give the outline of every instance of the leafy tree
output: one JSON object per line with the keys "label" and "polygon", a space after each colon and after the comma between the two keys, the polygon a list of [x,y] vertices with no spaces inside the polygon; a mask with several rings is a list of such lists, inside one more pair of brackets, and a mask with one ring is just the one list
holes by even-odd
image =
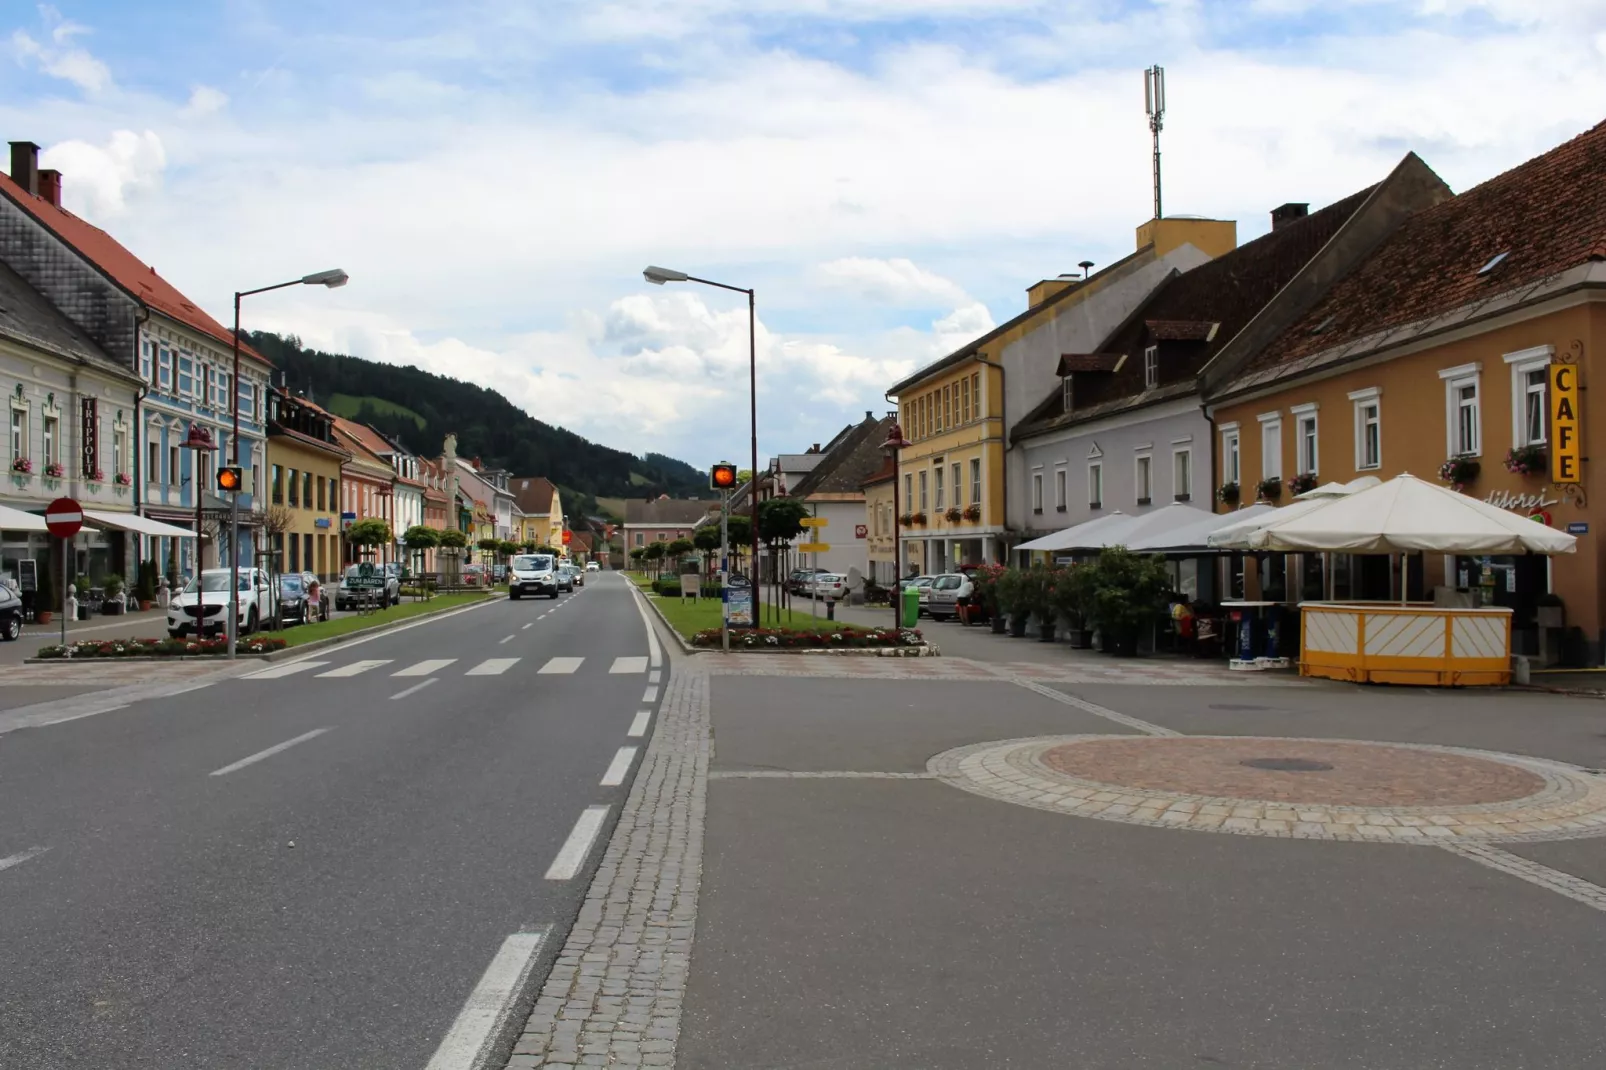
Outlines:
{"label": "leafy tree", "polygon": [[710,576],[714,572],[712,565],[715,554],[719,552],[721,545],[721,533],[719,527],[714,525],[710,525],[697,529],[694,533],[692,541],[696,549],[702,553],[704,560],[703,573]]}
{"label": "leafy tree", "polygon": [[635,547],[630,552],[630,557],[639,569],[646,555],[646,547]]}
{"label": "leafy tree", "polygon": [[392,541],[392,530],[389,524],[380,518],[370,517],[355,521],[345,533],[347,542],[358,547],[372,547],[387,544]]}
{"label": "leafy tree", "polygon": [[759,504],[758,518],[760,539],[773,548],[778,544],[792,542],[803,530],[802,520],[810,515],[807,505],[801,500],[790,498],[773,498]]}
{"label": "leafy tree", "polygon": [[693,540],[685,538],[678,538],[670,542],[666,550],[666,555],[677,567],[682,560],[696,549]]}
{"label": "leafy tree", "polygon": [[1163,598],[1170,585],[1170,576],[1162,556],[1135,554],[1123,547],[1111,547],[1102,551],[1092,569],[1089,613],[1097,627],[1115,638],[1117,653],[1134,654],[1138,638],[1163,612]]}
{"label": "leafy tree", "polygon": [[404,532],[402,540],[409,550],[418,551],[435,548],[440,545],[443,532],[425,525],[413,525]]}
{"label": "leafy tree", "polygon": [[520,545],[510,540],[503,540],[498,542],[497,551],[505,560],[520,551]]}
{"label": "leafy tree", "polygon": [[497,551],[500,545],[500,540],[493,537],[480,538],[475,544],[481,551],[492,552]]}
{"label": "leafy tree", "polygon": [[444,548],[452,548],[461,549],[467,545],[467,535],[459,529],[449,528],[441,531],[439,545]]}
{"label": "leafy tree", "polygon": [[647,545],[644,556],[645,560],[653,564],[656,575],[660,570],[659,563],[663,558],[667,549],[665,543],[661,541],[655,541]]}

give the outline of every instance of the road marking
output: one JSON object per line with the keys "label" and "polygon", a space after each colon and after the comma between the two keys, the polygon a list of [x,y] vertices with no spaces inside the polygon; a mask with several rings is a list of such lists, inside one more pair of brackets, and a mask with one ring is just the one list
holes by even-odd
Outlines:
{"label": "road marking", "polygon": [[642,701],[649,704],[656,702],[659,690],[657,686],[650,686],[645,690]]}
{"label": "road marking", "polygon": [[488,659],[466,672],[465,675],[499,675],[506,672],[509,668],[518,662],[521,658],[499,658],[497,659]]}
{"label": "road marking", "polygon": [[651,709],[638,711],[627,733],[627,737],[639,738],[645,735],[652,718]]}
{"label": "road marking", "polygon": [[515,635],[510,635],[500,640],[498,645],[506,644],[508,642],[512,641],[515,637]]}
{"label": "road marking", "polygon": [[593,805],[582,812],[569,836],[545,874],[547,880],[570,880],[579,873],[607,816],[610,807],[604,805]]}
{"label": "road marking", "polygon": [[529,622],[521,625],[521,630],[526,630],[533,626],[533,622]]}
{"label": "road marking", "polygon": [[645,600],[645,596],[641,595],[632,582],[631,589],[633,598],[646,630],[649,647],[650,663],[653,668],[659,668],[662,663],[662,650],[652,621],[648,614]]}
{"label": "road marking", "polygon": [[648,682],[651,684],[656,684],[660,683],[661,677],[661,670],[654,670],[648,674]]}
{"label": "road marking", "polygon": [[628,674],[639,673],[647,671],[648,658],[644,656],[623,656],[615,658],[609,674]]}
{"label": "road marking", "polygon": [[585,659],[584,657],[553,657],[539,670],[538,674],[572,674],[577,671]]}
{"label": "road marking", "polygon": [[452,1027],[437,1049],[425,1070],[468,1070],[480,1066],[488,1045],[501,1035],[515,998],[524,988],[539,951],[550,930],[544,928],[533,932],[520,932],[508,936],[462,1008]]}
{"label": "road marking", "polygon": [[31,859],[48,851],[49,847],[34,847],[4,858],[0,858],[0,871],[19,865]]}
{"label": "road marking", "polygon": [[214,771],[208,775],[216,777],[228,774],[267,758],[328,732],[328,727],[313,730],[271,747]]}
{"label": "road marking", "polygon": [[444,659],[432,659],[424,660],[392,673],[392,677],[408,677],[431,676],[440,670],[455,663],[456,658],[448,658]]}
{"label": "road marking", "polygon": [[606,771],[599,785],[607,788],[621,785],[633,762],[638,749],[633,746],[626,746],[619,749]]}
{"label": "road marking", "polygon": [[1606,889],[1572,875],[1532,861],[1492,845],[1470,842],[1440,845],[1442,849],[1574,900],[1606,913]]}
{"label": "road marking", "polygon": [[423,680],[419,683],[407,688],[391,697],[391,700],[396,700],[404,698],[414,694],[437,682],[437,678],[431,678]]}
{"label": "road marking", "polygon": [[369,660],[361,660],[317,674],[319,678],[342,678],[355,676],[374,668],[390,664],[393,659],[371,659]]}
{"label": "road marking", "polygon": [[329,661],[319,660],[304,660],[275,666],[244,675],[244,679],[274,679],[286,677],[302,671],[318,668],[328,665]]}

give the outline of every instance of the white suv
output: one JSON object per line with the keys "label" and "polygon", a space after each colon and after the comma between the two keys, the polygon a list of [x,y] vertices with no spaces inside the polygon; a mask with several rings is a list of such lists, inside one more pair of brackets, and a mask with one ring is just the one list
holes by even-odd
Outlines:
{"label": "white suv", "polygon": [[[199,584],[193,578],[168,606],[167,627],[169,635],[176,638],[188,634],[224,633],[230,596],[230,569],[209,569],[201,572]],[[237,635],[253,633],[263,621],[272,620],[276,611],[274,594],[265,571],[254,568],[240,568],[238,572],[238,610]]]}

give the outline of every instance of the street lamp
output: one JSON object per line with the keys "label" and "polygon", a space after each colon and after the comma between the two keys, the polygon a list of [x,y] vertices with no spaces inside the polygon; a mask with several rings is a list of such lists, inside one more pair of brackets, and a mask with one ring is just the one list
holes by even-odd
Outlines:
{"label": "street lamp", "polygon": [[[339,268],[309,274],[286,282],[235,293],[233,302],[234,320],[232,339],[232,369],[231,392],[232,427],[231,434],[232,464],[241,465],[239,424],[240,414],[240,338],[241,302],[243,297],[298,285],[321,285],[331,289],[343,286],[350,280],[348,274]],[[227,627],[229,659],[235,659],[238,627],[238,541],[239,533],[238,510],[238,492],[231,495],[230,526],[230,595]],[[265,397],[253,411],[265,415]],[[261,491],[253,485],[252,493],[257,495]]]}
{"label": "street lamp", "polygon": [[899,423],[894,421],[887,440],[882,444],[882,449],[888,453],[893,465],[893,533],[894,571],[891,600],[893,605],[896,629],[901,629],[900,579],[901,559],[899,508],[899,461],[901,449],[910,447],[912,443],[905,439]]}
{"label": "street lamp", "polygon": [[[747,295],[749,310],[751,471],[749,487],[751,557],[751,570],[756,573],[759,557],[758,490],[757,486],[758,466],[756,404],[756,324],[755,293],[753,289],[734,286],[688,275],[684,272],[657,266],[649,266],[642,272],[647,282],[657,285],[663,285],[670,282],[693,282]],[[758,576],[749,577],[753,583],[756,600]]]}

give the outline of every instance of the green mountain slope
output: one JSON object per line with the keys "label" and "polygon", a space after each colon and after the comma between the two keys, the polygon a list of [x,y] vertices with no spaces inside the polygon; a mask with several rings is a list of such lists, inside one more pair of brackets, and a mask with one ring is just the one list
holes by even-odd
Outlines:
{"label": "green mountain slope", "polygon": [[247,339],[283,372],[285,386],[293,393],[303,393],[338,414],[370,425],[420,455],[439,456],[446,433],[456,432],[460,456],[481,458],[488,466],[505,468],[517,475],[543,475],[558,484],[565,497],[565,512],[575,515],[579,508],[595,509],[594,496],[641,497],[663,493],[682,498],[708,495],[706,474],[679,460],[654,453],[641,457],[597,444],[573,433],[537,420],[493,390],[408,367],[401,367],[303,348],[297,338],[252,331]]}

